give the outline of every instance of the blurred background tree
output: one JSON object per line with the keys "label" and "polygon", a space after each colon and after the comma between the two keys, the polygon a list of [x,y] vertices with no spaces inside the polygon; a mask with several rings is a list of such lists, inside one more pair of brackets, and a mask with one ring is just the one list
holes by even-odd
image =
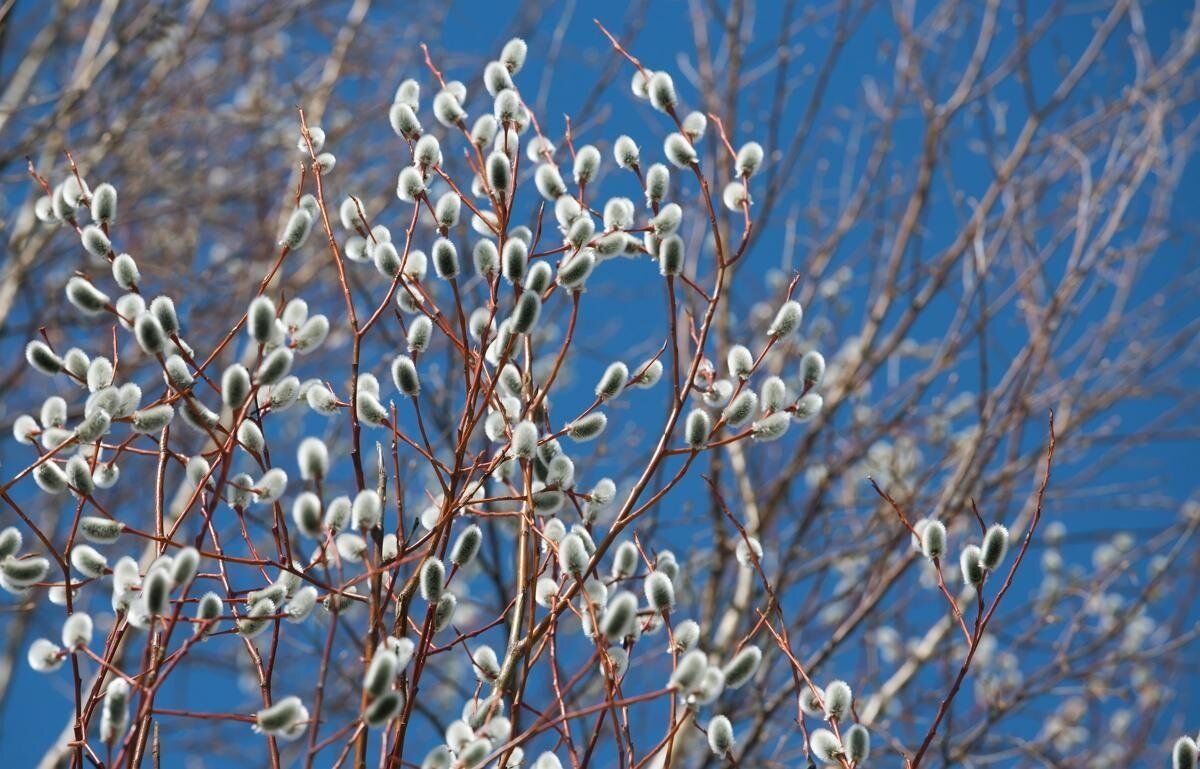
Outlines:
{"label": "blurred background tree", "polygon": [[[296,106],[325,131],[336,158],[331,199],[354,192],[385,221],[407,150],[387,127],[386,111],[399,80],[414,76],[435,92],[418,43],[428,43],[442,71],[467,83],[471,114],[491,109],[479,73],[511,35],[526,37],[532,53],[521,87],[554,143],[592,141],[605,152],[604,194],[642,195],[611,163],[611,141],[626,132],[654,148],[668,129],[650,107],[629,97],[630,68],[591,21],[594,15],[649,67],[671,71],[685,105],[720,117],[735,144],[756,138],[766,149],[749,255],[730,273],[709,356],[720,369],[730,346],[762,334],[793,274],[806,312],[803,335],[766,362],[794,380],[795,351],[816,347],[829,358],[821,417],[778,443],[727,446],[702,458],[712,487],[697,479],[674,492],[637,533],[656,549],[669,544],[682,563],[678,615],[700,620],[714,652],[728,654],[771,608],[757,576],[733,558],[738,537],[717,499],[763,544],[765,565],[796,655],[818,679],[845,678],[855,688],[857,716],[875,735],[874,765],[915,752],[956,673],[965,647],[908,533],[866,480],[871,476],[911,518],[940,517],[959,541],[979,530],[972,509],[1024,536],[1044,472],[1047,412],[1055,411],[1058,447],[1039,535],[925,761],[938,766],[1155,766],[1178,734],[1200,729],[1196,681],[1197,485],[1197,265],[1194,216],[1200,10],[1183,2],[908,1],[747,2],[449,3],[410,9],[388,3],[166,2],[0,3],[0,347],[11,357],[43,328],[55,344],[106,340],[60,301],[66,279],[89,266],[74,234],[37,223],[30,167],[57,182],[68,174],[67,150],[87,179],[118,183],[123,203],[122,238],[154,292],[178,296],[191,338],[215,342],[243,310],[272,261],[301,179]],[[67,753],[67,691],[44,686],[22,662],[29,640],[58,626],[17,599],[5,599],[0,613],[0,752],[14,766],[57,766]],[[566,374],[584,392],[613,357],[639,361],[659,349],[666,312],[659,284],[643,264],[638,278],[592,281],[580,347]],[[771,643],[757,684],[724,695],[744,765],[799,766],[806,756],[789,662]],[[163,720],[159,725],[165,766],[258,766],[245,725]],[[336,321],[324,354],[334,361],[347,344],[334,265],[313,242],[277,278],[285,296],[301,295]],[[626,486],[657,424],[655,408],[621,403],[603,450],[609,472]],[[499,549],[506,532],[490,523],[478,583],[479,617],[496,616],[514,578]],[[458,712],[462,689],[451,674],[419,714],[417,760]],[[36,410],[46,390],[23,366],[0,370],[2,421]],[[328,707],[344,716],[357,712],[359,666],[349,665]],[[701,160],[717,180],[732,178],[731,161],[710,129]],[[22,503],[52,531],[63,510],[25,488]],[[217,698],[201,669],[179,680],[178,699]],[[701,742],[681,744],[675,765],[716,764]],[[435,431],[453,430],[454,403],[433,393]],[[709,249],[702,217],[691,216],[683,233],[691,251]],[[373,357],[382,360],[401,344],[401,331],[383,329]],[[114,488],[114,507],[137,507],[143,488]],[[28,462],[7,439],[0,452],[6,469]],[[198,649],[195,664],[230,667],[227,656]],[[694,260],[692,279],[705,284],[711,262]],[[376,279],[372,271],[350,273],[357,290]],[[678,198],[695,200],[695,182],[681,180]],[[312,650],[298,641],[286,658],[301,661]],[[740,233],[740,217],[721,218],[720,227]],[[662,676],[661,661],[645,663],[647,678]]]}

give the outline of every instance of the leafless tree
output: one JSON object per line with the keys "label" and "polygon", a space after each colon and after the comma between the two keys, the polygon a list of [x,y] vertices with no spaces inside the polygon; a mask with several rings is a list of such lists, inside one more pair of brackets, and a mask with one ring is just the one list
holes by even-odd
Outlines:
{"label": "leafless tree", "polygon": [[[1178,462],[1196,436],[1197,281],[1179,191],[1194,155],[1200,6],[1164,41],[1146,3],[893,2],[631,4],[592,23],[581,4],[525,3],[488,49],[464,50],[442,8],[408,18],[375,2],[212,5],[196,0],[143,8],[112,2],[58,5],[48,14],[0,4],[0,164],[5,194],[0,271],[0,341],[13,356],[33,339],[32,364],[0,373],[0,401],[19,441],[5,440],[0,503],[24,541],[0,562],[7,588],[0,696],[8,722],[26,694],[13,669],[28,662],[71,684],[40,766],[263,766],[558,765],[647,766],[1111,766],[1165,763],[1178,736],[1195,733],[1194,667],[1200,507]],[[95,617],[91,643],[58,644],[65,617]],[[263,366],[279,350],[294,370],[299,397]],[[110,400],[108,381],[138,384],[133,407]],[[103,181],[120,189],[119,216],[105,220]],[[137,278],[116,285],[122,252],[136,259]],[[157,295],[173,297],[183,328],[175,334]],[[560,83],[566,67],[593,73],[586,85]],[[72,369],[73,346],[103,370]],[[122,523],[119,545],[108,544],[105,520]],[[99,408],[112,427],[90,434]],[[341,497],[357,523],[336,520]],[[220,684],[189,685],[186,670]]]}

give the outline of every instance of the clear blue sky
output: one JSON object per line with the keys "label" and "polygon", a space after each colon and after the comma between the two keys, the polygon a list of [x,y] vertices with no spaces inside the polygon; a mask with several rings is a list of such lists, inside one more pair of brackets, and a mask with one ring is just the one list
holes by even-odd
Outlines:
{"label": "clear blue sky", "polygon": [[[614,54],[592,22],[595,15],[616,33],[631,22],[623,3],[560,2],[534,21],[534,29],[504,2],[454,2],[438,45],[452,51],[494,51],[516,31],[531,33],[530,65],[520,78],[526,93],[543,81],[542,59],[548,50],[557,51],[557,68],[548,84],[550,114],[575,113]],[[56,735],[71,702],[68,676],[41,676],[28,669],[22,652],[4,713],[0,714],[0,767],[30,767]],[[878,56],[879,47],[896,44],[896,33],[885,8],[870,13],[834,72],[825,113],[830,115],[840,106],[853,103],[866,75],[888,82],[890,65]],[[1141,289],[1148,293],[1175,280],[1194,280],[1196,234],[1191,209],[1200,197],[1200,182],[1193,168],[1187,172],[1171,214],[1181,236],[1165,243],[1153,259]],[[656,0],[646,5],[646,22],[629,46],[650,67],[673,70],[694,48],[684,3]],[[1131,481],[1153,472],[1160,489],[1174,499],[1184,499],[1198,489],[1195,478],[1188,472],[1160,472],[1165,467],[1191,468],[1199,454],[1192,423],[1179,425],[1186,437],[1158,443],[1138,457],[1138,464],[1123,464],[1109,481]],[[1051,72],[1061,56],[1074,56],[1088,40],[1098,10],[1091,8],[1057,25],[1034,56],[1036,92],[1043,99],[1055,81],[1052,75],[1043,82],[1041,72]],[[631,105],[626,96],[630,69],[622,66],[602,97],[616,105],[603,126],[602,139],[626,132],[647,138],[644,147],[657,146],[649,137],[661,135],[661,125],[647,107]],[[186,702],[198,710],[232,708],[247,700],[227,679],[214,686],[211,666],[197,673],[181,672],[175,686],[160,701],[167,708]],[[1150,2],[1144,10],[1147,29],[1156,52],[1162,52],[1192,12],[1187,3]],[[768,127],[758,122],[770,94],[769,78],[748,88],[744,124],[736,127],[737,141],[761,137]],[[593,355],[580,364],[576,388],[586,388],[610,357],[640,358],[649,348],[629,352],[617,341],[596,341]],[[777,266],[785,241],[782,216],[761,237],[746,269],[750,274]],[[758,2],[753,48],[760,61],[773,48],[782,2]],[[1111,512],[1102,506],[1096,511],[1058,511],[1063,518],[1075,513],[1083,527],[1104,531],[1131,526],[1125,511]],[[799,61],[815,65],[828,49],[827,23],[815,25],[810,39],[801,34]],[[972,193],[986,182],[971,183],[979,161],[965,149],[951,153],[950,169]],[[801,78],[780,132],[785,141],[800,119],[812,81]],[[403,27],[408,13],[397,4],[380,3],[368,15],[370,23]],[[657,303],[629,303],[616,310],[627,321],[650,324],[662,313]],[[943,242],[955,233],[956,216],[939,212],[928,221],[930,243]],[[1163,401],[1125,405],[1118,416],[1127,420],[1143,419],[1163,412]],[[7,469],[17,465],[19,455],[7,433],[12,414],[5,414],[0,458]],[[919,150],[920,125],[914,122],[899,125],[895,142]],[[914,333],[936,339],[951,310],[929,316]],[[1200,695],[1187,685],[1179,703],[1184,713],[1200,714]],[[585,312],[584,321],[604,328],[614,310],[607,306]],[[478,91],[478,73],[450,64],[446,75],[463,79]],[[758,286],[742,294],[735,291],[733,300],[740,313],[748,312]],[[627,415],[635,419],[654,418],[656,411],[645,399]],[[351,83],[337,89],[337,98],[349,104],[362,84]],[[58,617],[36,622],[41,634],[56,637]],[[836,151],[840,140],[823,136],[813,152]],[[26,190],[17,182],[3,191],[4,200],[17,199]],[[1012,100],[1010,126],[1023,120],[1019,99]],[[11,75],[13,61],[0,59],[0,84]],[[695,98],[690,86],[676,77],[685,103]],[[363,116],[386,131],[386,116],[382,113]],[[283,168],[295,159],[282,151],[272,161]],[[897,758],[877,755],[874,765],[895,765]],[[245,731],[246,745],[258,750],[260,739]],[[18,4],[18,13],[41,13],[31,4]],[[1180,327],[1195,321],[1195,314],[1176,318]],[[808,174],[820,159],[812,156],[803,167]],[[402,73],[428,81],[425,70]],[[1160,757],[1147,755],[1145,766],[1158,765]],[[1153,517],[1133,523],[1160,525]],[[872,236],[866,226],[855,238]],[[0,513],[0,523],[7,523],[8,511]]]}

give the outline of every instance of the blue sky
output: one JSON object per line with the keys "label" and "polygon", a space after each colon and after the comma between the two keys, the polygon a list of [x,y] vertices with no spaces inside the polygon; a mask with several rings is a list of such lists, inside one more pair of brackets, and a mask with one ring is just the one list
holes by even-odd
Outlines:
{"label": "blue sky", "polygon": [[[569,112],[584,129],[575,141],[607,141],[622,131],[644,138],[646,152],[656,151],[664,122],[650,108],[627,99],[630,68],[623,63],[599,96],[605,123],[597,129],[578,113],[615,55],[591,20],[595,15],[615,34],[628,27],[635,11],[618,3],[562,2],[531,19],[500,2],[454,2],[432,51],[448,76],[462,79],[478,92],[478,55],[458,55],[465,51],[497,51],[504,40],[519,31],[531,41],[530,63],[519,79],[526,94],[543,84],[550,108],[543,130],[557,137],[562,131],[556,115]],[[584,401],[588,387],[611,358],[622,357],[633,363],[654,352],[659,338],[628,345],[630,327],[662,325],[661,292],[644,269],[596,288],[597,301],[585,308],[580,327],[597,330],[570,376],[573,383],[559,399]],[[896,46],[896,30],[886,9],[875,9],[863,20],[831,78],[819,128],[799,167],[799,174],[816,176],[827,154],[837,166],[848,138],[840,111],[858,105],[867,78],[890,84],[891,60],[880,52]],[[40,677],[27,668],[22,653],[0,724],[0,753],[11,767],[31,766],[56,733],[70,699],[69,680],[62,676]],[[1182,501],[1198,489],[1192,474],[1163,470],[1190,466],[1197,454],[1195,403],[1186,403],[1171,422],[1178,430],[1132,457],[1125,457],[1105,475],[1104,483],[1130,483],[1137,491]],[[1191,165],[1185,173],[1170,214],[1174,233],[1152,256],[1134,296],[1143,301],[1173,286],[1196,286],[1195,226],[1189,209],[1200,194],[1200,179]],[[655,1],[645,4],[639,32],[626,43],[649,67],[674,70],[696,58],[684,3]],[[759,238],[731,298],[738,317],[745,318],[764,293],[767,277],[791,243],[782,213],[807,206],[805,177],[791,185],[778,215]],[[1111,501],[1100,497],[1091,508],[1075,498],[1053,513],[1080,531],[1156,531],[1172,519],[1174,512],[1138,507],[1137,496]],[[1056,68],[1083,49],[1101,10],[1088,5],[1059,22],[1033,54],[1034,92],[1042,100],[1054,85]],[[215,710],[244,708],[248,696],[229,682],[213,685],[210,665],[181,671],[174,687],[161,698],[162,706]],[[770,131],[763,121],[773,93],[769,76],[744,89],[740,125],[732,126],[735,145]],[[1144,8],[1146,28],[1154,52],[1161,53],[1183,26],[1191,9],[1181,2],[1155,2]],[[757,3],[750,59],[760,64],[773,54],[783,2]],[[977,194],[988,180],[985,161],[968,145],[950,149],[946,168],[969,194]],[[954,237],[962,215],[961,202],[945,201],[943,188],[935,196],[926,226],[931,249]],[[427,72],[418,68],[374,81],[350,79],[335,90],[336,107],[391,91],[401,76],[415,76],[428,83]],[[827,18],[792,36],[798,68],[817,66],[829,46]],[[664,517],[662,530],[681,537],[693,533],[692,510],[705,504],[697,483],[672,496],[679,518]],[[843,315],[817,305],[810,314],[836,319],[834,338],[861,323],[867,286],[853,283],[843,297],[850,307]],[[800,122],[814,79],[800,76],[792,85],[779,134],[785,142]],[[1177,404],[1161,397],[1125,402],[1110,417],[1134,423],[1155,418]],[[614,412],[636,424],[660,419],[657,400],[644,397],[614,406]],[[939,339],[954,310],[949,302],[924,316],[912,334],[919,339]],[[915,117],[898,123],[894,143],[918,150],[922,125]],[[370,24],[404,26],[406,11],[383,3],[368,13]],[[1171,305],[1166,330],[1183,329],[1196,322],[1195,307]],[[1112,43],[1112,80],[1130,67],[1127,48],[1118,34]],[[876,235],[868,221],[848,238],[849,250],[865,250]],[[1000,90],[1010,100],[1009,126],[1018,125],[1024,117],[1017,86]],[[27,189],[11,167],[4,177],[6,202],[19,199]],[[1200,713],[1195,687],[1184,687],[1177,701],[1183,714]],[[230,740],[221,750],[258,746],[257,737],[229,730]],[[17,447],[7,438],[0,449],[4,467],[19,466]],[[628,469],[624,456],[602,458],[597,467],[614,474]],[[1082,535],[1067,553],[1087,561],[1093,540]],[[1007,340],[1002,329],[995,340],[993,354],[1002,359],[1019,340]],[[803,260],[804,246],[821,233],[800,231],[794,259]],[[294,158],[283,152],[265,160],[283,173]],[[42,634],[57,635],[57,617],[34,621]],[[635,195],[627,180],[615,180],[605,193]],[[684,77],[675,77],[685,104],[697,96]],[[545,79],[542,58],[549,52],[556,56],[553,76]],[[386,133],[383,110],[363,117]],[[1012,40],[1012,27],[1003,24],[996,48]],[[13,61],[0,58],[0,83],[10,75]],[[957,374],[967,386],[978,374],[971,365]],[[1077,473],[1090,457],[1078,455],[1068,458]],[[1024,438],[1033,446],[1044,440],[1043,432],[1031,431]],[[1037,586],[1032,576],[1017,585],[1027,593]],[[1195,102],[1187,102],[1186,116],[1195,120]],[[219,653],[233,655],[234,646],[227,643]],[[710,31],[716,35],[717,19],[707,19]],[[880,764],[897,760],[891,755],[875,759]],[[1180,382],[1184,394],[1195,386]]]}

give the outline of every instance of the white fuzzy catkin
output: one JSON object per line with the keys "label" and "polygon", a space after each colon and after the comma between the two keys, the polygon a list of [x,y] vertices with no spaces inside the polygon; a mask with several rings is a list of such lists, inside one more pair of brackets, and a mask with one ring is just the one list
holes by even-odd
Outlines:
{"label": "white fuzzy catkin", "polygon": [[351,514],[352,527],[361,531],[365,531],[375,528],[382,520],[382,501],[376,490],[366,489],[358,493],[353,500]]}
{"label": "white fuzzy catkin", "polygon": [[697,649],[693,649],[682,656],[678,661],[669,681],[670,688],[686,692],[691,690],[700,683],[707,668],[707,658],[704,652]]}
{"label": "white fuzzy catkin", "polygon": [[132,290],[140,280],[140,273],[136,262],[132,256],[126,253],[122,253],[115,257],[111,266],[114,281],[123,288],[127,290]]}
{"label": "white fuzzy catkin", "polygon": [[1191,737],[1185,736],[1177,739],[1173,746],[1172,753],[1172,765],[1173,769],[1196,769],[1200,752],[1195,741]]}
{"label": "white fuzzy catkin", "polygon": [[394,132],[400,137],[411,140],[416,139],[422,131],[420,122],[411,106],[404,103],[397,102],[391,105],[388,114],[389,122]]}
{"label": "white fuzzy catkin", "polygon": [[445,568],[443,563],[435,558],[428,558],[422,564],[419,571],[419,585],[422,598],[428,602],[435,603],[441,598],[445,584]]}
{"label": "white fuzzy catkin", "polygon": [[982,584],[986,576],[986,572],[982,564],[982,551],[977,545],[967,545],[960,554],[960,569],[965,583],[976,587]]}
{"label": "white fuzzy catkin", "polygon": [[89,281],[83,277],[75,276],[68,280],[66,287],[66,295],[70,303],[86,315],[94,316],[102,312],[110,302],[109,297],[97,288]]}
{"label": "white fuzzy catkin", "polygon": [[729,425],[735,427],[742,425],[752,416],[757,407],[758,400],[757,395],[754,391],[747,389],[738,394],[723,411],[723,416]]}
{"label": "white fuzzy catkin", "polygon": [[39,340],[32,340],[25,346],[25,357],[30,366],[44,374],[52,376],[62,370],[64,364],[62,359],[54,353],[48,345]]}
{"label": "white fuzzy catkin", "polygon": [[804,354],[801,360],[800,367],[801,376],[805,389],[819,385],[823,378],[826,366],[824,358],[820,352],[813,350]]}
{"label": "white fuzzy catkin", "polygon": [[789,415],[785,412],[777,412],[754,422],[751,428],[753,440],[764,442],[775,440],[781,437],[786,433],[791,421]]}
{"label": "white fuzzy catkin", "polygon": [[100,227],[93,224],[85,226],[82,230],[80,235],[82,244],[89,253],[98,258],[105,258],[112,251],[111,242],[108,237]]}
{"label": "white fuzzy catkin", "polygon": [[623,579],[632,575],[637,568],[639,557],[638,549],[632,542],[622,541],[615,550],[611,573],[614,579]]}
{"label": "white fuzzy catkin", "polygon": [[726,686],[732,689],[739,688],[750,680],[756,672],[761,662],[762,654],[760,647],[751,645],[744,648],[728,662],[723,669]]}
{"label": "white fuzzy catkin", "polygon": [[516,74],[523,67],[527,53],[527,46],[524,40],[517,37],[513,37],[503,46],[498,60],[507,68],[510,73]]}
{"label": "white fuzzy catkin", "polygon": [[809,745],[812,754],[824,763],[834,764],[839,761],[839,757],[843,752],[843,747],[834,733],[827,729],[822,728],[811,731]]}
{"label": "white fuzzy catkin", "polygon": [[686,443],[691,449],[696,450],[703,448],[707,440],[708,435],[711,430],[711,419],[706,412],[700,409],[695,409],[688,414],[686,419],[684,433]]}
{"label": "white fuzzy catkin", "polygon": [[478,553],[482,542],[482,529],[477,525],[471,524],[461,532],[451,548],[450,555],[451,562],[460,567],[465,566],[472,562]]}
{"label": "white fuzzy catkin", "polygon": [[62,642],[64,647],[69,650],[76,651],[86,647],[91,643],[93,635],[93,620],[88,614],[76,611],[68,616],[64,622],[62,629]]}
{"label": "white fuzzy catkin", "polygon": [[457,96],[448,90],[443,90],[436,95],[433,102],[433,110],[435,117],[443,126],[450,127],[458,126],[468,117]]}
{"label": "white fuzzy catkin", "polygon": [[133,412],[130,416],[130,424],[136,433],[150,434],[159,432],[171,422],[174,416],[174,408],[168,404],[160,404],[151,407]]}
{"label": "white fuzzy catkin", "polygon": [[497,654],[490,646],[480,645],[472,655],[472,659],[475,676],[482,682],[488,682],[496,680],[501,670]]}
{"label": "white fuzzy catkin", "polygon": [[627,169],[631,169],[639,165],[639,148],[631,137],[623,135],[618,137],[614,144],[613,150],[615,162],[622,168]]}
{"label": "white fuzzy catkin", "polygon": [[307,481],[321,479],[327,474],[329,467],[329,454],[327,446],[321,439],[314,437],[306,437],[299,445],[297,451],[297,461],[302,479]]}
{"label": "white fuzzy catkin", "polygon": [[377,649],[364,676],[363,689],[371,700],[384,694],[393,685],[399,665],[399,661],[395,654],[386,649]]}
{"label": "white fuzzy catkin", "polygon": [[410,322],[406,336],[406,340],[409,352],[414,354],[424,352],[428,347],[432,333],[432,322],[427,316],[419,315]]}
{"label": "white fuzzy catkin", "polygon": [[618,361],[610,364],[603,373],[595,388],[595,393],[598,400],[605,401],[615,399],[623,392],[629,376],[628,367],[622,362]]}
{"label": "white fuzzy catkin", "polygon": [[288,696],[268,707],[258,711],[255,716],[254,728],[257,732],[278,738],[292,740],[300,736],[307,730],[309,713],[300,698],[295,696]]}
{"label": "white fuzzy catkin", "polygon": [[732,750],[734,743],[734,736],[731,723],[725,715],[718,715],[710,719],[707,729],[707,739],[710,749],[716,756],[723,757]]}
{"label": "white fuzzy catkin", "polygon": [[123,678],[115,678],[108,683],[101,709],[100,732],[100,738],[103,743],[109,746],[114,746],[125,732],[128,724],[130,686]]}
{"label": "white fuzzy catkin", "polygon": [[412,398],[418,396],[420,389],[420,383],[415,363],[408,355],[398,355],[393,361],[391,368],[392,379],[397,389],[402,395]]}
{"label": "white fuzzy catkin", "polygon": [[532,291],[525,291],[518,300],[511,319],[513,332],[519,334],[528,334],[536,324],[541,312],[541,300],[537,293]]}
{"label": "white fuzzy catkin", "polygon": [[547,200],[553,202],[560,196],[566,194],[566,187],[557,168],[548,164],[543,164],[538,167],[535,173],[535,185],[539,193]]}
{"label": "white fuzzy catkin", "polygon": [[314,221],[312,214],[304,209],[297,208],[290,216],[279,239],[278,244],[291,250],[301,247],[307,239],[312,229]]}
{"label": "white fuzzy catkin", "polygon": [[574,420],[566,426],[567,433],[574,441],[583,442],[593,440],[603,432],[607,424],[607,416],[602,412],[597,411]]}
{"label": "white fuzzy catkin", "polygon": [[70,562],[78,572],[89,578],[97,578],[103,575],[107,569],[107,559],[92,546],[79,544],[73,547],[70,554]]}
{"label": "white fuzzy catkin", "polygon": [[869,756],[870,748],[870,735],[866,728],[859,724],[854,724],[844,735],[847,754],[851,761],[857,766],[866,761]]}
{"label": "white fuzzy catkin", "polygon": [[754,174],[761,166],[765,152],[759,143],[752,141],[743,145],[736,154],[735,165],[738,176],[748,177]]}
{"label": "white fuzzy catkin", "polygon": [[677,203],[669,203],[661,208],[658,214],[651,218],[650,223],[655,235],[661,237],[675,233],[682,221],[682,209]]}
{"label": "white fuzzy catkin", "polygon": [[589,559],[589,555],[582,539],[577,533],[567,534],[559,544],[558,560],[562,572],[579,577],[587,566]]}
{"label": "white fuzzy catkin", "polygon": [[945,525],[937,520],[927,520],[920,532],[920,545],[923,555],[929,559],[939,558],[945,553],[947,533]]}
{"label": "white fuzzy catkin", "polygon": [[401,170],[398,176],[396,190],[397,198],[404,202],[412,203],[418,200],[425,192],[425,183],[421,173],[417,168],[409,166]]}
{"label": "white fuzzy catkin", "polygon": [[677,235],[670,235],[661,240],[658,247],[658,260],[660,274],[665,277],[679,275],[683,270],[685,253],[683,239]]}
{"label": "white fuzzy catkin", "polygon": [[675,591],[671,578],[664,573],[655,571],[646,576],[644,590],[647,601],[654,610],[660,612],[668,612],[674,609],[675,601]]}
{"label": "white fuzzy catkin", "polygon": [[845,717],[850,711],[852,703],[852,692],[846,681],[836,680],[826,686],[824,692],[825,715],[826,719],[841,718]]}
{"label": "white fuzzy catkin", "polygon": [[777,338],[785,338],[793,334],[799,328],[803,315],[801,304],[794,300],[789,300],[781,306],[768,330],[768,335]]}
{"label": "white fuzzy catkin", "polygon": [[[79,526],[79,533],[90,542],[97,544],[112,544],[118,540],[124,528],[121,522],[98,516],[85,516],[80,519]],[[0,549],[0,559],[4,555]]]}
{"label": "white fuzzy catkin", "polygon": [[798,399],[792,411],[793,416],[799,421],[807,421],[816,417],[821,411],[823,407],[823,399],[819,394],[810,392]]}
{"label": "white fuzzy catkin", "polygon": [[700,625],[693,620],[685,620],[674,628],[673,639],[675,649],[680,652],[686,652],[695,647],[699,640],[700,632]]}
{"label": "white fuzzy catkin", "polygon": [[1008,550],[1009,538],[1009,533],[1007,528],[999,524],[993,524],[986,532],[982,542],[980,559],[984,568],[990,571],[996,570],[1003,561]]}
{"label": "white fuzzy catkin", "polygon": [[626,591],[621,591],[611,599],[600,620],[600,629],[610,642],[617,642],[634,632],[634,628],[637,618],[637,599],[633,594]]}
{"label": "white fuzzy catkin", "polygon": [[457,250],[452,241],[441,236],[434,243],[431,250],[431,254],[436,274],[443,279],[449,280],[457,277],[460,268]]}
{"label": "white fuzzy catkin", "polygon": [[687,114],[682,121],[682,126],[681,131],[694,143],[700,141],[704,136],[707,126],[707,117],[701,111],[692,111]]}
{"label": "white fuzzy catkin", "polygon": [[649,78],[646,85],[646,91],[652,106],[661,111],[666,112],[674,108],[678,101],[672,78],[668,73],[660,71],[652,74]]}
{"label": "white fuzzy catkin", "polygon": [[674,165],[680,168],[690,168],[697,163],[698,156],[695,149],[685,136],[676,132],[668,135],[664,141],[664,153],[667,159]]}
{"label": "white fuzzy catkin", "polygon": [[241,408],[250,393],[251,386],[251,376],[245,367],[238,363],[234,363],[225,369],[221,378],[221,393],[223,402],[229,407],[236,410]]}
{"label": "white fuzzy catkin", "polygon": [[722,189],[722,201],[726,208],[732,211],[742,211],[744,205],[749,198],[746,188],[741,182],[730,182]]}
{"label": "white fuzzy catkin", "polygon": [[62,649],[52,642],[44,638],[38,638],[32,642],[28,650],[26,658],[28,663],[33,670],[40,673],[50,673],[61,667],[65,660]]}
{"label": "white fuzzy catkin", "polygon": [[815,687],[815,692],[813,686],[806,685],[801,688],[799,699],[799,706],[804,713],[811,716],[819,716],[823,715],[823,707],[821,703],[824,698],[824,691],[819,687]]}
{"label": "white fuzzy catkin", "polygon": [[189,546],[181,549],[173,560],[171,572],[172,581],[177,585],[185,585],[193,579],[197,573],[201,557],[199,553],[195,548]]}
{"label": "white fuzzy catkin", "polygon": [[259,296],[251,301],[247,311],[247,330],[253,340],[260,345],[266,343],[270,340],[275,327],[275,317],[276,309],[274,304],[268,297]]}

